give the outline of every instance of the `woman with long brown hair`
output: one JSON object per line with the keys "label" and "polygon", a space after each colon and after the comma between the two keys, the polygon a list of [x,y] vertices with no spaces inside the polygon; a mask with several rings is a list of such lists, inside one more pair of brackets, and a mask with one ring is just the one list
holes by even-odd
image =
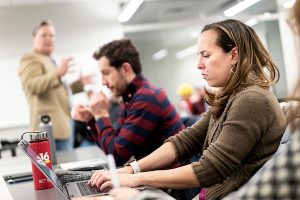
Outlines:
{"label": "woman with long brown hair", "polygon": [[[264,168],[244,186],[241,189],[225,198],[226,200],[245,199],[300,199],[300,135],[299,131],[300,125],[299,121],[300,107],[298,102],[289,108],[289,120],[291,120],[291,134],[292,132],[291,140],[284,151],[279,154],[274,160],[270,160]],[[290,18],[288,20],[290,26],[299,42],[300,32],[300,0],[296,0],[291,12]],[[292,95],[290,95],[296,97],[300,90],[300,77],[299,75],[297,84]]]}
{"label": "woman with long brown hair", "polygon": [[[146,185],[161,188],[172,188],[179,189],[201,187],[201,194],[207,199],[220,199],[232,191],[236,190],[248,181],[255,172],[275,153],[286,126],[286,120],[275,96],[270,92],[269,87],[276,82],[279,77],[279,72],[259,38],[253,29],[240,21],[230,19],[206,25],[203,29],[198,42],[198,52],[199,60],[198,65],[203,77],[211,87],[218,88],[214,91],[206,90],[206,100],[210,107],[208,112],[194,125],[169,138],[161,147],[148,156],[126,167],[119,169],[118,177],[122,186],[134,187],[140,185]],[[110,173],[103,171],[97,171],[88,183],[102,190],[112,186]],[[200,152],[202,156],[199,161],[178,168],[161,171],[176,161],[183,161]]]}

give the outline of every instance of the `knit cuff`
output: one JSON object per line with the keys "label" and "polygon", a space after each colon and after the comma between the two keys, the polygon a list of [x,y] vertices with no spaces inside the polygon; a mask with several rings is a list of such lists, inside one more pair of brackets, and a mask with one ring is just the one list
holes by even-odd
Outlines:
{"label": "knit cuff", "polygon": [[216,171],[211,169],[213,169],[213,166],[212,166],[206,162],[205,164],[201,159],[200,162],[195,162],[191,163],[193,170],[196,175],[197,178],[200,185],[200,187],[204,187],[207,188],[212,186],[216,184],[216,183],[220,183],[220,177]]}
{"label": "knit cuff", "polygon": [[108,118],[110,117],[103,117],[99,119],[96,121],[96,123],[100,131],[102,131],[108,126],[112,126],[111,123],[110,119]]}

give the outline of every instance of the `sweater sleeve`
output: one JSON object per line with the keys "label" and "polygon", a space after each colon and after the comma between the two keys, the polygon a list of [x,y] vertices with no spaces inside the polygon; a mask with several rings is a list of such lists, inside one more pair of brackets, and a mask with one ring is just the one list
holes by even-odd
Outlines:
{"label": "sweater sleeve", "polygon": [[178,134],[167,139],[166,142],[172,142],[175,148],[176,154],[176,161],[182,162],[199,152],[201,151],[206,137],[206,136],[211,115],[211,113],[210,112],[203,114],[203,115],[200,120],[190,127],[189,127],[182,131]]}
{"label": "sweater sleeve", "polygon": [[[206,150],[205,149],[199,162],[192,163],[193,169],[198,179],[200,186],[205,187],[209,187],[215,184],[220,183],[223,181],[237,169],[259,141],[262,136],[267,130],[271,122],[274,118],[274,113],[271,101],[262,93],[253,91],[251,92],[241,92],[233,101],[231,106],[227,112],[226,119],[223,124],[220,124],[221,128],[220,134],[216,140],[210,144]],[[263,149],[259,150],[263,152]]]}
{"label": "sweater sleeve", "polygon": [[[131,156],[136,154],[146,142],[153,132],[156,126],[160,119],[160,115],[152,112],[153,107],[149,102],[145,101],[137,101],[126,108],[126,117],[120,117],[117,121],[123,121],[121,125],[117,124],[116,129],[113,126],[109,118],[105,117],[101,118],[96,121],[97,129],[97,143],[105,153],[113,154],[117,165],[121,165],[125,163]],[[122,108],[121,112],[125,112]]]}

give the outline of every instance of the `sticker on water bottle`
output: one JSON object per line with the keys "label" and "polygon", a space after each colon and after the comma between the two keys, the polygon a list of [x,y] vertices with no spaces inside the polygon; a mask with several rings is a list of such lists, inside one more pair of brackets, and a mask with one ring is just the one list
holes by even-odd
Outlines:
{"label": "sticker on water bottle", "polygon": [[48,153],[49,152],[44,152],[46,153],[39,153],[39,156],[37,156],[37,162],[42,165],[45,166],[45,165],[50,163],[50,157]]}
{"label": "sticker on water bottle", "polygon": [[39,184],[45,184],[47,181],[47,179],[43,178],[38,180]]}

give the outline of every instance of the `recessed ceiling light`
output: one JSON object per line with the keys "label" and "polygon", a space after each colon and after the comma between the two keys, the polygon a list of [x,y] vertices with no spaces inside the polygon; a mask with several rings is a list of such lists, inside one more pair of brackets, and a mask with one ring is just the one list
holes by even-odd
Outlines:
{"label": "recessed ceiling light", "polygon": [[248,20],[244,23],[251,27],[252,26],[256,25],[258,22],[259,21],[255,18],[253,18]]}
{"label": "recessed ceiling light", "polygon": [[158,51],[153,54],[152,57],[153,60],[158,61],[162,59],[168,55],[168,51],[166,49],[162,49]]}
{"label": "recessed ceiling light", "polygon": [[199,31],[193,31],[190,33],[191,37],[196,38],[198,38],[200,34]]}
{"label": "recessed ceiling light", "polygon": [[271,17],[271,13],[270,12],[266,12],[262,15],[265,15],[263,16],[267,18]]}
{"label": "recessed ceiling light", "polygon": [[197,51],[197,45],[192,45],[194,46],[191,46],[187,48],[177,52],[175,55],[176,58],[179,59],[183,59],[192,55],[195,55]]}

